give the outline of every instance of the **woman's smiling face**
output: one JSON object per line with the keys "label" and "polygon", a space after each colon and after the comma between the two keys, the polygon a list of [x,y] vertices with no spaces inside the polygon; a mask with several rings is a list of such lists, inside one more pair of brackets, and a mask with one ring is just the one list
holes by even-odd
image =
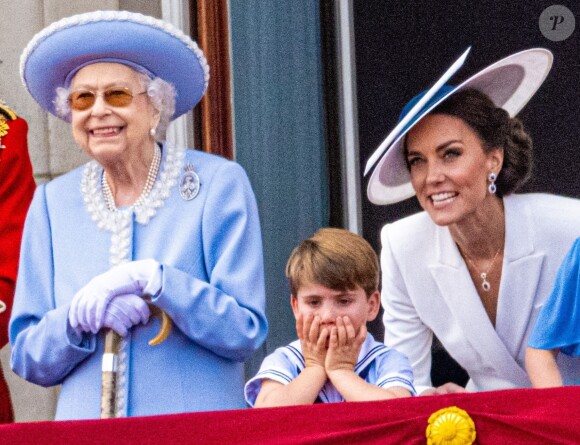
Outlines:
{"label": "woman's smiling face", "polygon": [[484,202],[489,195],[487,191],[487,178],[490,172],[499,173],[503,157],[501,149],[492,150],[486,153],[482,142],[476,132],[460,118],[442,114],[433,114],[425,117],[410,130],[406,139],[406,157],[410,169],[411,181],[420,204],[437,225],[444,226],[462,222],[467,217],[485,209]]}
{"label": "woman's smiling face", "polygon": [[[71,110],[72,116],[72,130],[75,140],[88,155],[96,159],[113,157],[136,156],[141,149],[151,144],[150,137],[150,129],[157,126],[159,114],[153,106],[147,94],[143,94],[145,89],[138,73],[129,67],[118,63],[95,63],[82,68],[74,77],[71,83],[71,92],[84,90],[94,92],[97,96],[93,105],[85,110]],[[127,106],[117,107],[107,103],[102,94],[111,88],[125,88],[134,96]]]}

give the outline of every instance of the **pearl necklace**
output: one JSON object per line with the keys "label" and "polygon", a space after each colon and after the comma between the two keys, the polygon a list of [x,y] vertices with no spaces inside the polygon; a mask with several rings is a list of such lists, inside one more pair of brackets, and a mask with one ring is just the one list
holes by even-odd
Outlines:
{"label": "pearl necklace", "polygon": [[502,247],[500,247],[494,256],[488,269],[484,272],[480,271],[475,264],[467,254],[466,252],[463,252],[464,256],[474,269],[478,273],[482,279],[481,287],[485,292],[489,292],[491,288],[491,284],[487,281],[487,277],[491,271],[495,263],[497,257],[502,249]]}
{"label": "pearl necklace", "polygon": [[[137,207],[142,205],[145,199],[151,192],[158,174],[161,160],[161,151],[158,145],[155,143],[153,159],[149,169],[145,186],[141,194],[138,198],[132,205],[132,207]],[[106,178],[106,172],[103,170],[102,179],[102,189],[105,202],[109,210],[113,211],[117,210],[112,192]]]}

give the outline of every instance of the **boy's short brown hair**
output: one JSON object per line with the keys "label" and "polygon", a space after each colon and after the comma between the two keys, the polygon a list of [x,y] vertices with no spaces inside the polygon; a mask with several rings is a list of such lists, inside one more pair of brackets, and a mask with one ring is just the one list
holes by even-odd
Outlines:
{"label": "boy's short brown hair", "polygon": [[379,264],[377,255],[369,243],[360,236],[344,229],[328,228],[322,228],[292,251],[286,266],[286,274],[290,287],[292,295],[296,296],[300,287],[307,283],[316,283],[334,290],[351,290],[359,286],[365,291],[368,297],[379,288]]}

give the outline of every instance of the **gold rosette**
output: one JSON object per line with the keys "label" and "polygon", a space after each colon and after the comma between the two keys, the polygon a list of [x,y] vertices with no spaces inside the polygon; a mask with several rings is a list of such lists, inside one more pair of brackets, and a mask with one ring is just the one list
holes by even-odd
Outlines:
{"label": "gold rosette", "polygon": [[2,138],[8,134],[9,129],[8,120],[15,120],[17,117],[15,113],[9,108],[5,105],[3,101],[0,100],[0,160],[1,158],[2,150],[6,148],[2,143]]}
{"label": "gold rosette", "polygon": [[5,118],[1,115],[0,116],[0,138],[6,136],[8,132],[9,128]]}
{"label": "gold rosette", "polygon": [[475,425],[473,421],[466,411],[456,407],[449,407],[438,410],[429,417],[426,433],[427,441],[427,445],[471,445],[474,441],[476,437]]}

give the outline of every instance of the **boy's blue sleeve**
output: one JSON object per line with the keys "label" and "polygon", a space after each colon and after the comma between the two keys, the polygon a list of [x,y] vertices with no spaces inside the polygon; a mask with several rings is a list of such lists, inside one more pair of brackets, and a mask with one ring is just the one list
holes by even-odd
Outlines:
{"label": "boy's blue sleeve", "polygon": [[532,333],[528,341],[528,346],[538,349],[558,349],[566,355],[580,356],[580,238],[578,238],[565,258],[558,272],[553,290],[541,310]]}

